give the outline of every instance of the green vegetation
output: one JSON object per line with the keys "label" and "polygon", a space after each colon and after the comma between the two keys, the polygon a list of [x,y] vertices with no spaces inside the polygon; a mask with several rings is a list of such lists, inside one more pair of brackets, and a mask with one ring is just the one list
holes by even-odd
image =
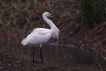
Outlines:
{"label": "green vegetation", "polygon": [[89,28],[95,20],[96,21],[100,19],[101,18],[105,17],[105,12],[106,4],[106,0],[81,0],[81,1],[82,15],[84,19],[86,22],[83,23],[87,26],[86,27],[88,26]]}

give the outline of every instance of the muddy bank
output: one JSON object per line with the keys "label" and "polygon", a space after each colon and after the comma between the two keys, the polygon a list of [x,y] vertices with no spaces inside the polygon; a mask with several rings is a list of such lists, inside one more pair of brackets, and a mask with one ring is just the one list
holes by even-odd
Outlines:
{"label": "muddy bank", "polygon": [[36,61],[36,64],[34,64],[30,61],[22,60],[15,58],[15,57],[3,54],[0,53],[0,71],[11,71],[9,70],[14,71],[23,71],[23,70],[27,71],[31,70],[32,71],[43,71],[41,70],[46,71],[58,71],[59,69],[59,67],[47,66],[45,63],[45,65],[40,62],[41,61]]}

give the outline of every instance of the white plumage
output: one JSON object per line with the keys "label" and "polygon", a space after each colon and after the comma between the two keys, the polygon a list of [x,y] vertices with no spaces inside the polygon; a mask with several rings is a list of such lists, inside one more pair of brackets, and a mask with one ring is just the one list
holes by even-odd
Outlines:
{"label": "white plumage", "polygon": [[37,28],[38,29],[34,29],[32,33],[28,35],[25,39],[22,40],[22,44],[24,45],[31,44],[42,44],[49,40],[51,36],[51,34],[49,33],[51,33],[49,29]]}
{"label": "white plumage", "polygon": [[46,23],[50,25],[51,29],[41,28],[35,28],[27,37],[23,39],[21,43],[24,45],[31,44],[40,44],[41,45],[49,40],[51,37],[55,39],[58,39],[59,35],[59,30],[50,19],[46,18],[49,17],[53,17],[51,16],[53,15],[48,12],[44,12],[42,15],[43,18]]}
{"label": "white plumage", "polygon": [[[46,23],[50,25],[51,29],[41,28],[35,28],[27,37],[23,39],[21,43],[24,45],[31,44],[36,44],[41,46],[39,47],[42,47],[42,44],[48,41],[51,37],[55,39],[58,39],[59,35],[59,30],[50,19],[46,18],[48,17],[52,17],[53,15],[48,12],[44,12],[42,15],[43,18]],[[43,63],[42,56],[41,48],[40,49],[40,55],[42,63]],[[36,50],[36,46],[35,49],[33,51],[33,63],[34,61],[34,51]]]}

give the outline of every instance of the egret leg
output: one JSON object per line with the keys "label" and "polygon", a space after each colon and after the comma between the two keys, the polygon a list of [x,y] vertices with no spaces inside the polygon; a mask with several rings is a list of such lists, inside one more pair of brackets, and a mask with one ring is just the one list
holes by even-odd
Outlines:
{"label": "egret leg", "polygon": [[41,61],[43,64],[42,53],[42,48],[40,48],[40,55]]}
{"label": "egret leg", "polygon": [[33,64],[34,62],[34,53],[37,47],[35,47],[32,53],[33,53]]}

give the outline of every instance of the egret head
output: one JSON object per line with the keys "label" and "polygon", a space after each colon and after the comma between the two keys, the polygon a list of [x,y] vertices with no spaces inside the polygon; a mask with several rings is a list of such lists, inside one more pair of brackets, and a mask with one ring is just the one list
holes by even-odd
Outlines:
{"label": "egret head", "polygon": [[52,17],[54,16],[52,14],[48,12],[45,12],[44,11],[43,16]]}

